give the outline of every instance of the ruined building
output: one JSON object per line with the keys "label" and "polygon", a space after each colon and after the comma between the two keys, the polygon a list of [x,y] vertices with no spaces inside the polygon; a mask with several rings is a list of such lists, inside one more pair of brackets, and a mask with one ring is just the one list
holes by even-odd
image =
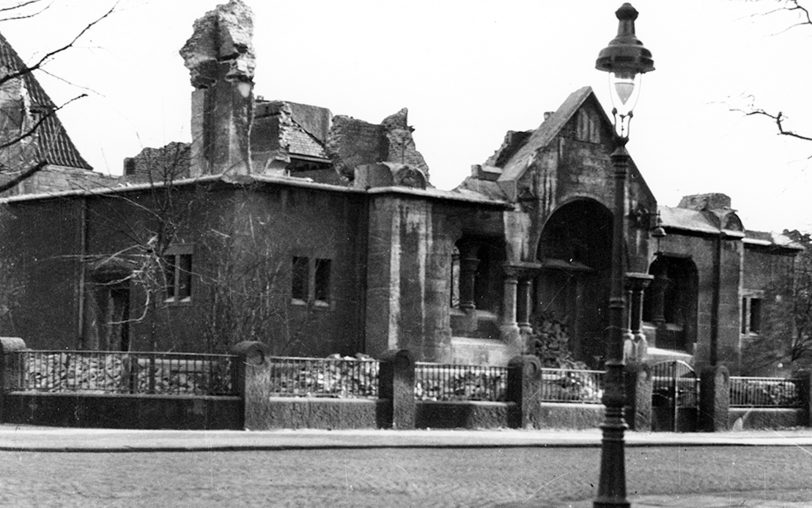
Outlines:
{"label": "ruined building", "polygon": [[[534,325],[549,319],[567,328],[574,357],[598,368],[604,355],[612,239],[612,125],[590,88],[576,90],[532,132],[509,132],[497,151],[452,192],[432,187],[428,167],[415,146],[405,108],[375,124],[335,114],[322,107],[261,98],[254,93],[251,10],[234,0],[200,17],[181,54],[191,76],[192,141],[147,150],[125,161],[121,182],[93,189],[41,189],[3,199],[0,234],[15,241],[1,244],[0,334],[22,336],[31,347],[201,351],[222,351],[236,341],[250,339],[265,341],[275,354],[314,355],[366,353],[375,356],[391,349],[407,349],[425,361],[500,364],[527,349]],[[659,205],[639,169],[632,163],[628,183],[626,251],[630,304],[642,313],[643,325],[628,334],[639,356],[685,358],[699,365],[722,362],[738,373],[747,343],[769,333],[770,316],[792,303],[788,282],[798,245],[784,237],[746,231],[723,193],[687,197],[676,208]],[[658,213],[667,236],[654,239]]]}

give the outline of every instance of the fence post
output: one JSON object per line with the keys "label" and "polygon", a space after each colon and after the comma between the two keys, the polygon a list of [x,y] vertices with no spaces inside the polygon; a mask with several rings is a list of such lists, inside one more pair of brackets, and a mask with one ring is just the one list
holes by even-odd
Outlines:
{"label": "fence post", "polygon": [[801,407],[803,411],[802,420],[804,425],[808,427],[812,426],[812,371],[803,369],[798,371],[794,377],[797,379],[798,394],[801,402]]}
{"label": "fence post", "polygon": [[5,394],[17,388],[16,382],[23,366],[15,360],[13,353],[27,348],[22,338],[10,337],[0,337],[0,422],[5,422],[5,416],[4,406],[5,398]]}
{"label": "fence post", "polygon": [[650,365],[642,363],[631,363],[626,365],[625,371],[626,393],[626,404],[624,408],[624,417],[631,430],[639,431],[651,431],[653,382]]}
{"label": "fence post", "polygon": [[386,419],[391,428],[401,430],[415,428],[416,414],[416,406],[414,394],[415,378],[415,362],[411,353],[407,350],[389,350],[384,353],[380,359],[379,382],[379,398],[391,400],[391,412]]}
{"label": "fence post", "polygon": [[519,410],[510,421],[512,427],[525,428],[541,428],[541,363],[535,355],[523,355],[512,358],[508,364],[507,400],[515,403]]}
{"label": "fence post", "polygon": [[265,363],[265,358],[268,352],[266,345],[260,342],[252,341],[243,341],[233,345],[230,349],[230,353],[238,357],[232,361],[231,370],[231,391],[237,394],[240,399],[240,414],[241,426],[245,427],[250,418],[249,414],[252,401],[249,400],[251,392],[249,385],[255,380],[247,375],[247,366],[256,367]]}
{"label": "fence post", "polygon": [[730,379],[729,372],[725,365],[718,366],[709,366],[702,371],[700,377],[699,424],[699,428],[704,431],[709,432],[729,430]]}

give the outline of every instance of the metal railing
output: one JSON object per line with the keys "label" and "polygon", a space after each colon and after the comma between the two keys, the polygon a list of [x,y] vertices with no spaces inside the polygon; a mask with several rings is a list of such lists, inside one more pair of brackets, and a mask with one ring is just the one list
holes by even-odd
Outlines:
{"label": "metal railing", "polygon": [[759,407],[792,408],[801,406],[801,400],[798,385],[798,380],[786,378],[756,377],[748,377],[730,376],[730,407]]}
{"label": "metal railing", "polygon": [[420,400],[449,401],[505,401],[507,385],[507,367],[495,367],[417,362],[415,368],[415,399]]}
{"label": "metal railing", "polygon": [[602,400],[604,384],[604,371],[590,370],[549,368],[542,368],[541,402],[561,402],[595,404],[601,404]]}
{"label": "metal railing", "polygon": [[228,355],[136,352],[46,350],[24,350],[13,353],[13,364],[11,384],[13,390],[57,393],[64,392],[144,394],[177,395],[233,395],[237,393],[234,379],[237,356]]}
{"label": "metal railing", "polygon": [[379,361],[371,359],[337,358],[269,357],[269,388],[272,395],[286,397],[326,397],[349,398],[378,398]]}

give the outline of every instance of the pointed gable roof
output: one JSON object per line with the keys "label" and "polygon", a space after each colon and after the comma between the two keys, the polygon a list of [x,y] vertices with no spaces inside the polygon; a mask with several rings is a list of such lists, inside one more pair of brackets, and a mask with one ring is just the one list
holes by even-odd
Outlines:
{"label": "pointed gable roof", "polygon": [[[38,111],[43,113],[52,112],[40,125],[37,129],[36,147],[38,157],[52,165],[91,170],[93,168],[86,162],[72,142],[55,112],[56,106],[38,82],[31,72],[25,72],[20,76],[31,102],[27,114]],[[0,67],[5,68],[5,73],[12,73],[27,69],[26,65],[6,39],[0,33]]]}
{"label": "pointed gable roof", "polygon": [[499,182],[508,181],[514,181],[520,178],[526,169],[530,166],[537,151],[547,146],[590,96],[595,96],[590,86],[585,86],[572,93],[555,112],[550,115],[530,136],[525,144],[507,161],[499,178]]}

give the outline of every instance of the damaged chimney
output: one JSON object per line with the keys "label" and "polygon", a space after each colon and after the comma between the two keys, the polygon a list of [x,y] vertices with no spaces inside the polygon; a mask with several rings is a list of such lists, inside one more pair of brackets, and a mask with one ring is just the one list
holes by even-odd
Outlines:
{"label": "damaged chimney", "polygon": [[192,35],[180,52],[189,71],[193,88],[191,129],[192,139],[190,177],[205,174],[247,174],[251,172],[250,161],[250,131],[253,113],[253,79],[255,60],[252,41],[253,25],[253,13],[241,0],[231,0],[226,4],[220,5],[195,21]]}

